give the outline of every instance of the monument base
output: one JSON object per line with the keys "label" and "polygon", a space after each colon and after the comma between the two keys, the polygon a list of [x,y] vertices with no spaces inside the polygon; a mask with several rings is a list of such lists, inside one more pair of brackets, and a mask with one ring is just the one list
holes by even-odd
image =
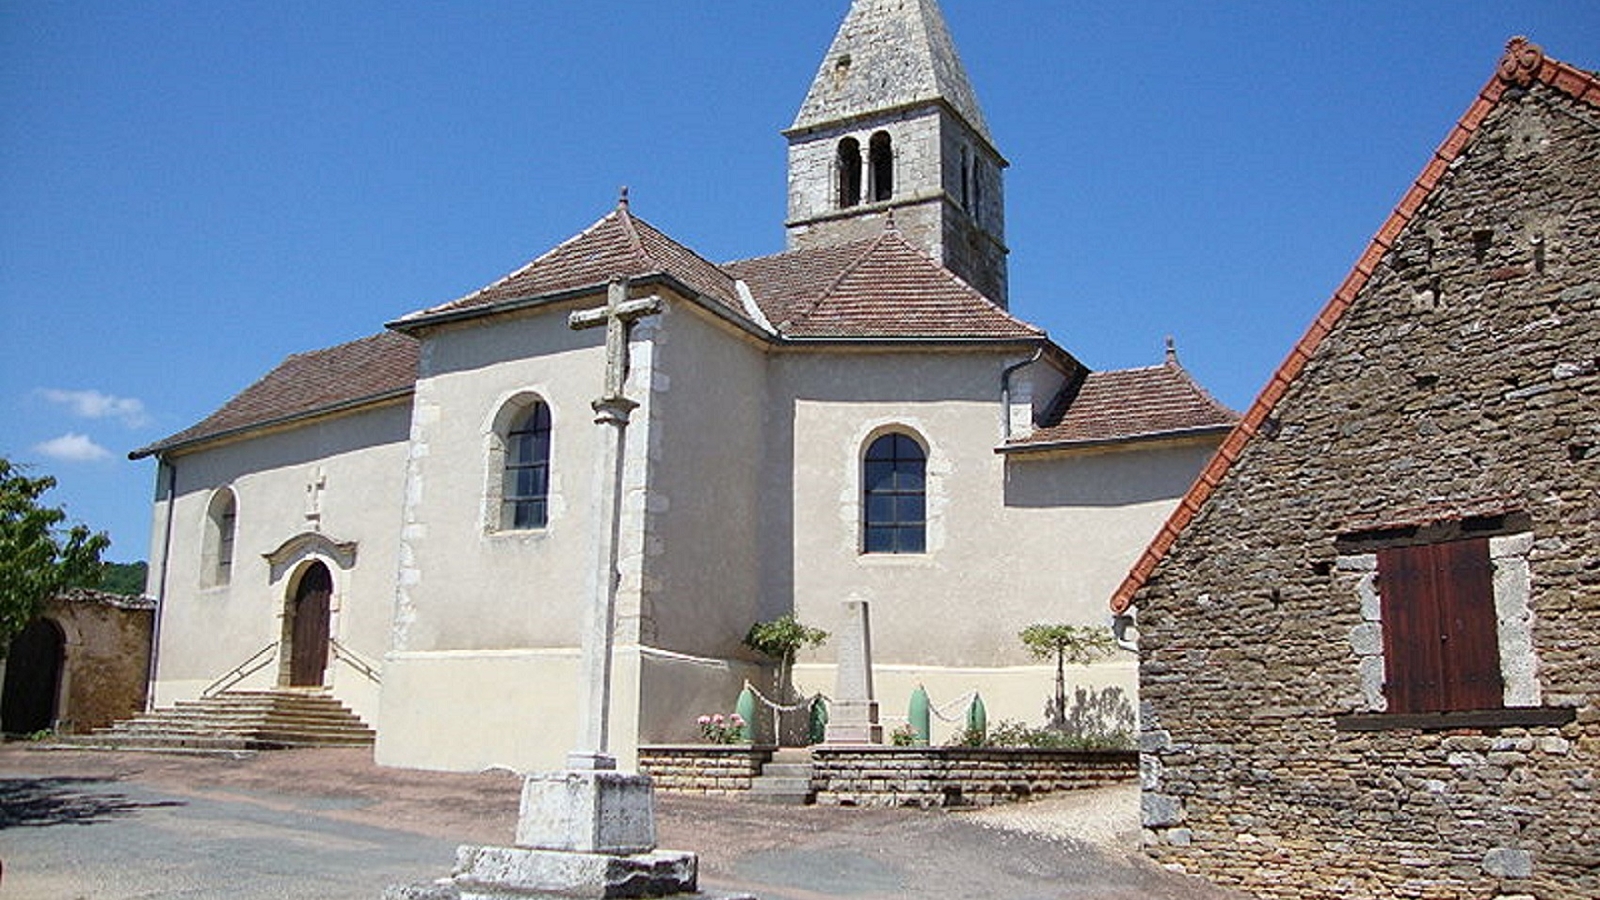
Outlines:
{"label": "monument base", "polygon": [[[435,882],[388,887],[383,900],[582,900],[608,898],[672,898],[713,900],[697,891],[697,855],[689,852],[655,850],[652,785],[647,776],[602,769],[585,769],[533,774],[526,777],[514,847],[461,845],[452,876]],[[715,900],[755,900],[749,894]]]}
{"label": "monument base", "polygon": [[878,719],[878,704],[874,701],[835,700],[829,708],[830,718],[826,727],[824,744],[833,745],[883,744],[883,731]]}

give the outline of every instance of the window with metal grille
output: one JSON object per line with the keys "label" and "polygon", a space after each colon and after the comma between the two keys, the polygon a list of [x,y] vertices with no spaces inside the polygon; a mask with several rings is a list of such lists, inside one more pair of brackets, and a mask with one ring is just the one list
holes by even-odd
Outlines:
{"label": "window with metal grille", "polygon": [[550,448],[552,428],[549,408],[544,402],[534,402],[513,424],[506,436],[504,481],[503,486],[503,527],[510,529],[529,529],[546,527],[548,520],[550,469]]}
{"label": "window with metal grille", "polygon": [[1385,662],[1384,691],[1390,713],[1444,712],[1495,709],[1503,706],[1504,688],[1498,642],[1498,625],[1488,538],[1467,539],[1379,549],[1377,554]]}
{"label": "window with metal grille", "polygon": [[863,462],[863,552],[901,554],[924,552],[926,523],[925,452],[915,439],[903,432],[881,435],[870,444]]}

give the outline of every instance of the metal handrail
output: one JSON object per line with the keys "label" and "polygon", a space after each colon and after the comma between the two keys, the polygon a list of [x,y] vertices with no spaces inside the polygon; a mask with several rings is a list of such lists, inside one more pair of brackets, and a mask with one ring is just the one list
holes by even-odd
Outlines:
{"label": "metal handrail", "polygon": [[377,667],[346,646],[336,639],[330,639],[330,647],[335,658],[343,661],[376,685],[382,683],[381,675]]}
{"label": "metal handrail", "polygon": [[273,655],[279,646],[279,642],[274,641],[260,650],[209,685],[202,693],[202,697],[210,697],[227,690],[251,675],[273,662]]}

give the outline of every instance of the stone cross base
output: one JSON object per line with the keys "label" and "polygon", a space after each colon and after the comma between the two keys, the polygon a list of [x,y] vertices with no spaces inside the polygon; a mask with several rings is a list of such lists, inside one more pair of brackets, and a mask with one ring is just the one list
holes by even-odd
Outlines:
{"label": "stone cross base", "polygon": [[[542,898],[676,898],[684,900],[707,897],[697,892],[697,857],[695,853],[656,850],[651,783],[648,776],[607,770],[567,770],[526,776],[514,847],[463,846],[458,849],[455,870],[449,878],[432,883],[391,887],[383,893],[384,900],[538,900]],[[746,894],[724,900],[755,900]]]}
{"label": "stone cross base", "polygon": [[829,720],[826,728],[825,743],[851,745],[883,743],[883,734],[878,715],[878,704],[874,701],[836,700],[829,706]]}

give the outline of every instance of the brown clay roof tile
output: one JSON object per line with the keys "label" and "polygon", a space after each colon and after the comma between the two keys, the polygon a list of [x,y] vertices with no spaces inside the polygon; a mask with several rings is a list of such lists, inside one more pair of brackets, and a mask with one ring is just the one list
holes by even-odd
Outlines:
{"label": "brown clay roof tile", "polygon": [[338,346],[291,356],[196,425],[129,454],[135,459],[249,429],[410,392],[415,384],[418,356],[418,341],[396,332],[385,332]]}
{"label": "brown clay roof tile", "polygon": [[782,337],[791,339],[988,340],[1046,340],[1045,332],[1010,315],[910,243],[892,228],[871,239],[836,246],[795,251],[728,264],[726,270],[748,283],[756,300]]}
{"label": "brown clay roof tile", "polygon": [[460,299],[405,316],[399,324],[481,309],[486,311],[501,304],[605,285],[615,275],[635,279],[652,275],[667,275],[743,317],[733,280],[727,273],[630,213],[625,203],[577,235],[501,279]]}
{"label": "brown clay roof tile", "polygon": [[1009,447],[1023,449],[1033,446],[1085,444],[1226,428],[1238,422],[1238,414],[1219,403],[1194,381],[1173,356],[1158,366],[1088,373],[1076,390],[1068,393],[1044,423],[1027,436],[1012,442]]}

